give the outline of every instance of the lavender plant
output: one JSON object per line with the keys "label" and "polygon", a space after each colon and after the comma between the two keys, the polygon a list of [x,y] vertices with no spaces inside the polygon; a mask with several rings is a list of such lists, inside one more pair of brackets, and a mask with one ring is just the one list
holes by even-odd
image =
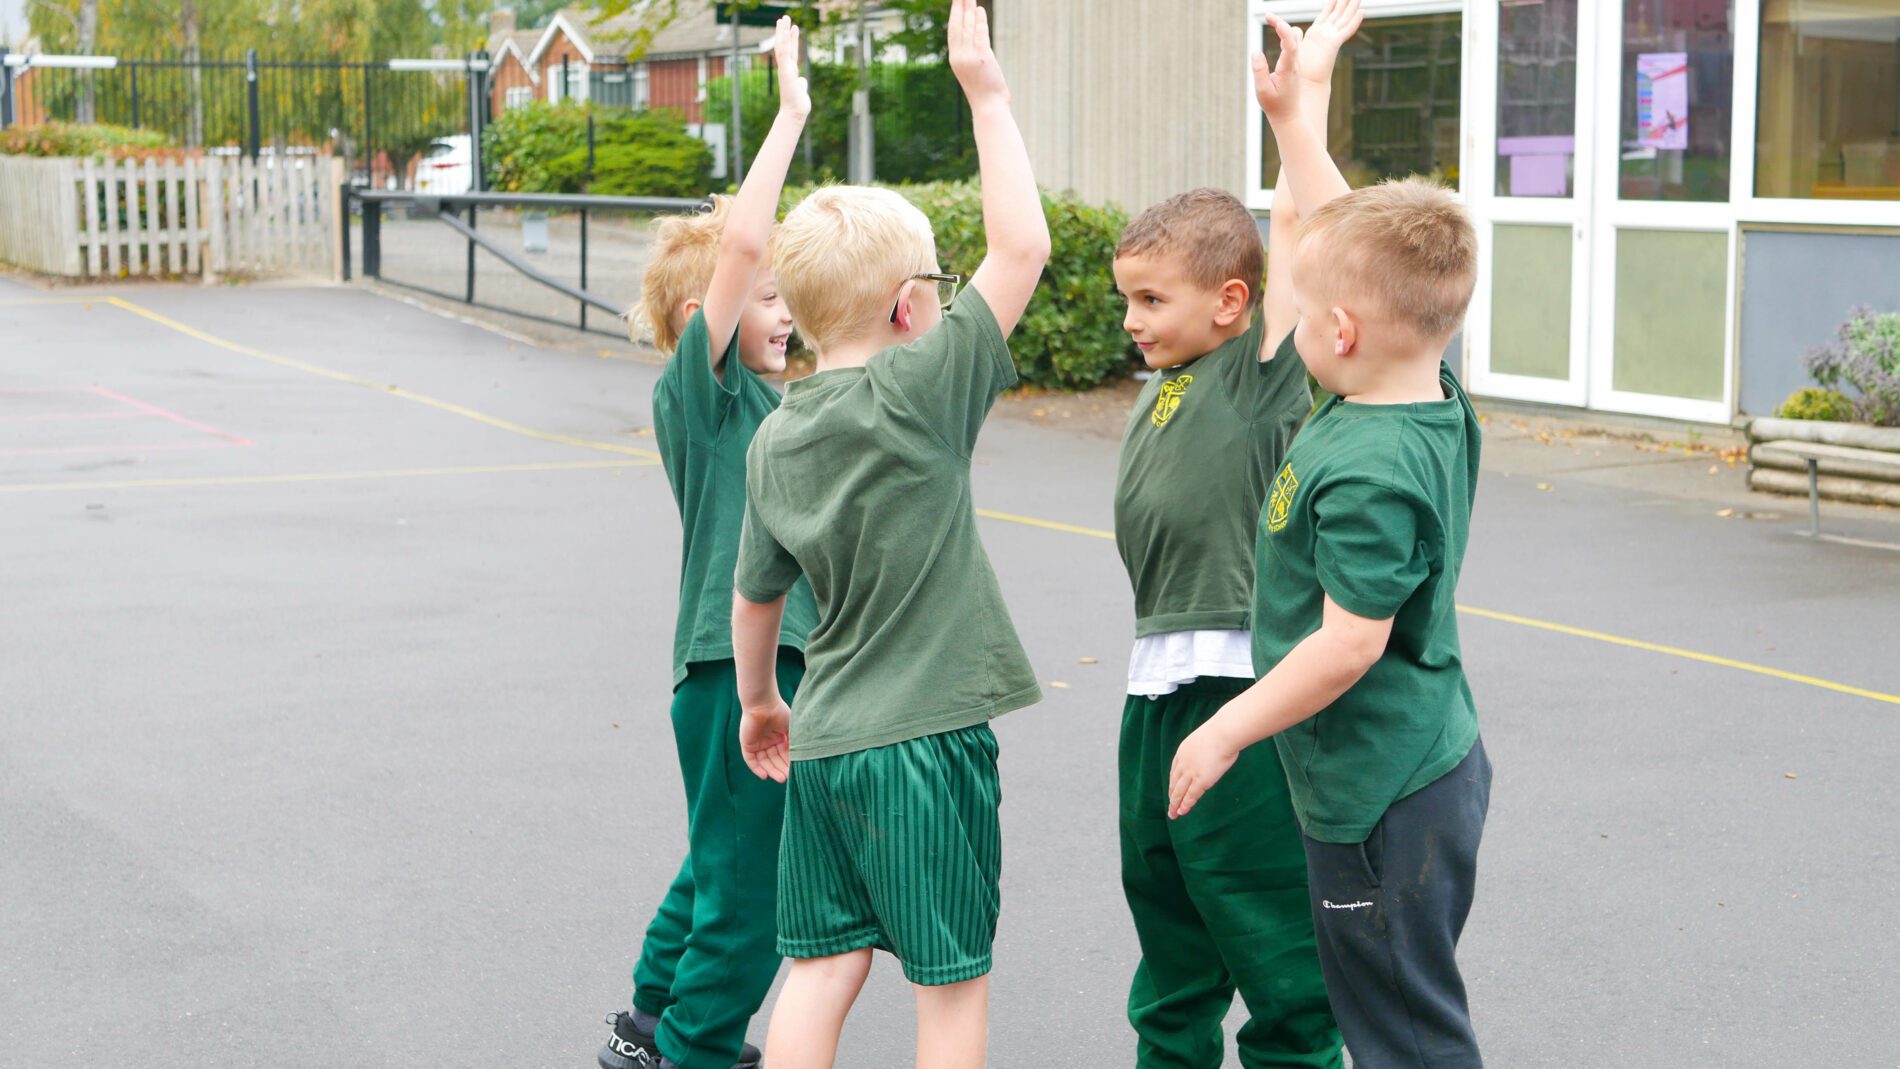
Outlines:
{"label": "lavender plant", "polygon": [[1830,343],[1812,348],[1804,358],[1804,365],[1813,379],[1822,386],[1846,395],[1852,403],[1854,419],[1879,426],[1900,426],[1900,312],[1877,312],[1867,305],[1855,306]]}

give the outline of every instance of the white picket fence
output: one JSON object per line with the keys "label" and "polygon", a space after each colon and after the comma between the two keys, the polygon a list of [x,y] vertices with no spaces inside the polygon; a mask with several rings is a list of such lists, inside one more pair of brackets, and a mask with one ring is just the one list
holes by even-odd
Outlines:
{"label": "white picket fence", "polygon": [[333,274],[338,245],[334,228],[339,176],[329,157],[306,158],[302,166],[213,157],[163,161],[116,161],[0,157],[0,259],[46,273],[78,277],[201,276],[209,281],[225,275]]}

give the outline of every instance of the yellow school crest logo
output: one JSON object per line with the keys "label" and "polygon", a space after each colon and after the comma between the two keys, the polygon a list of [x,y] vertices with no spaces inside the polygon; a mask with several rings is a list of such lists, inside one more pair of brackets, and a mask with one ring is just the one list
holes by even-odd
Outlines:
{"label": "yellow school crest logo", "polygon": [[1193,375],[1185,374],[1162,385],[1150,419],[1156,427],[1164,427],[1179,407],[1186,392],[1193,380]]}
{"label": "yellow school crest logo", "polygon": [[1269,532],[1277,533],[1285,527],[1289,521],[1292,504],[1300,483],[1289,463],[1275,480],[1269,502],[1266,519]]}

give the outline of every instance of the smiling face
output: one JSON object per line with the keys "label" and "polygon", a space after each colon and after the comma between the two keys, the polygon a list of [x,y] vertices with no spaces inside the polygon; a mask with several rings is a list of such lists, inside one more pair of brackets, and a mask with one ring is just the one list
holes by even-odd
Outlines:
{"label": "smiling face", "polygon": [[768,267],[760,270],[741,316],[738,335],[740,361],[750,370],[760,373],[775,373],[785,369],[787,346],[794,326],[789,309],[783,300],[773,271]]}
{"label": "smiling face", "polygon": [[1124,326],[1141,352],[1147,366],[1157,369],[1179,366],[1214,351],[1233,334],[1233,328],[1246,309],[1249,295],[1245,284],[1234,280],[1212,290],[1195,284],[1175,257],[1162,255],[1127,255],[1115,259],[1113,266],[1118,291],[1126,302]]}

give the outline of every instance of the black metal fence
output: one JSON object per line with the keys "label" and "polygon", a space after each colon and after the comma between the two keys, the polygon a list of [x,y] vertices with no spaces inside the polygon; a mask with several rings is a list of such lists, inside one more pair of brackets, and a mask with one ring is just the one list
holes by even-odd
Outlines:
{"label": "black metal fence", "polygon": [[438,139],[468,136],[470,157],[479,152],[479,127],[486,119],[486,58],[359,63],[262,59],[253,54],[237,59],[164,60],[116,60],[109,57],[73,57],[86,66],[65,65],[42,57],[18,57],[0,76],[0,126],[35,126],[50,122],[102,123],[163,132],[175,145],[210,152],[270,157],[324,149],[351,161],[353,182],[377,188],[407,188],[416,160]]}

